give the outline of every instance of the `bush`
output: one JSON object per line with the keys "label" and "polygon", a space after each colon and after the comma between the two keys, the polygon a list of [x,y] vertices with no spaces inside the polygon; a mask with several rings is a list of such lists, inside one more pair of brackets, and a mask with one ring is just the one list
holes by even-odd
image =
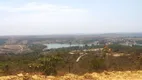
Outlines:
{"label": "bush", "polygon": [[56,67],[62,60],[62,58],[61,57],[54,55],[56,56],[51,55],[53,56],[48,56],[44,58],[40,58],[39,61],[40,59],[40,63],[44,66],[40,66],[42,67],[45,74],[48,75],[56,75],[57,73]]}
{"label": "bush", "polygon": [[105,63],[104,59],[99,58],[95,58],[91,60],[90,66],[92,70],[100,70],[105,69]]}

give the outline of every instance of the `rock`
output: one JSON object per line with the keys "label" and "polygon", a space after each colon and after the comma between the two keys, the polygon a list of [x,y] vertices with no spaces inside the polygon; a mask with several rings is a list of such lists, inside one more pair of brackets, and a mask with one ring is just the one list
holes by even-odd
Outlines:
{"label": "rock", "polygon": [[35,75],[33,76],[32,77],[32,78],[37,80],[39,78],[37,77],[39,76]]}
{"label": "rock", "polygon": [[17,74],[17,76],[21,77],[25,76],[21,73],[19,74]]}

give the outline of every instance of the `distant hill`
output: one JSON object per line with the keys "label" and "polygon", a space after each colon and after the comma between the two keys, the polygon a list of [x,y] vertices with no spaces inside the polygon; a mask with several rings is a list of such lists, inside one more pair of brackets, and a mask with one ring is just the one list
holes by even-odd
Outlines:
{"label": "distant hill", "polygon": [[92,37],[99,37],[97,36],[102,37],[142,37],[142,32],[140,33],[109,33],[95,34],[84,34],[86,33],[82,34],[61,34],[57,35],[59,34],[49,35],[14,35],[4,36],[0,36],[0,39],[8,39],[12,37],[12,38],[17,39],[36,39],[43,38],[41,39],[52,38],[74,38],[78,37],[76,38],[85,37],[87,38]]}
{"label": "distant hill", "polygon": [[100,34],[100,36],[107,37],[142,37],[142,33],[107,33],[103,34]]}

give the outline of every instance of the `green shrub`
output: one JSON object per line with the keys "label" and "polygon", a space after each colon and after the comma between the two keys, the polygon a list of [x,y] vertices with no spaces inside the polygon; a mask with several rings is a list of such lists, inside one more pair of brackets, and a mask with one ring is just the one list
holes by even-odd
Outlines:
{"label": "green shrub", "polygon": [[48,75],[56,75],[57,73],[57,72],[56,68],[58,64],[62,61],[62,58],[58,56],[54,55],[56,56],[51,55],[53,56],[49,56],[42,58],[39,59],[40,63],[44,66],[40,66],[42,67],[45,74]]}
{"label": "green shrub", "polygon": [[92,70],[100,70],[105,69],[105,63],[104,59],[98,58],[94,58],[91,60],[90,67]]}

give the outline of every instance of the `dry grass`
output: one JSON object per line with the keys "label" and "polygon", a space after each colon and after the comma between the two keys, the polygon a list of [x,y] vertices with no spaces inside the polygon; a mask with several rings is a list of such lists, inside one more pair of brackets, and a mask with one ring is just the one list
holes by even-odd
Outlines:
{"label": "dry grass", "polygon": [[87,73],[81,76],[76,75],[72,74],[67,74],[63,76],[55,76],[57,77],[53,76],[46,76],[46,77],[43,75],[31,75],[27,74],[23,75],[24,74],[19,74],[11,76],[4,76],[0,77],[0,80],[142,80],[142,71],[111,71],[113,72],[109,72],[95,73],[96,72],[92,73]]}

